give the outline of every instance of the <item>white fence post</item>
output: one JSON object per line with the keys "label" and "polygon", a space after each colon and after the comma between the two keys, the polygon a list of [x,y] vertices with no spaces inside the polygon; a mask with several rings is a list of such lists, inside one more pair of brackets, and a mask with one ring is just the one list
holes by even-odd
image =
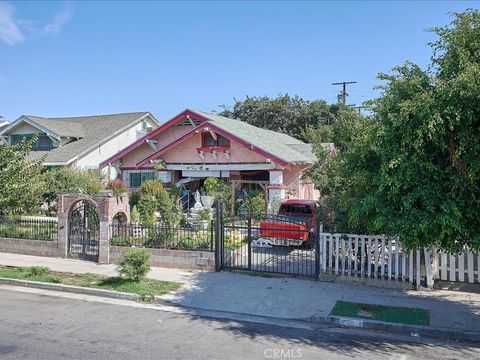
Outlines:
{"label": "white fence post", "polygon": [[426,275],[427,288],[429,289],[433,289],[434,281],[434,277],[433,272],[434,274],[433,268],[432,270],[433,264],[432,257],[436,255],[430,254],[430,250],[428,248],[424,248],[425,263]]}

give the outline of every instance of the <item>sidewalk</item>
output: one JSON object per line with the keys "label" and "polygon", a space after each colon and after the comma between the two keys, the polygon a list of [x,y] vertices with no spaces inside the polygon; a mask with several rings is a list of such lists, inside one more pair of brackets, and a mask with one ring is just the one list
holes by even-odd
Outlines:
{"label": "sidewalk", "polygon": [[[289,278],[269,278],[224,272],[219,273],[187,271],[175,269],[153,268],[149,276],[156,279],[182,282],[184,285],[179,291],[162,296],[161,299],[179,306],[276,318],[315,321],[328,321],[330,313],[337,300],[383,305],[422,308],[430,311],[430,329],[446,332],[469,333],[480,338],[480,294],[439,290],[430,292],[397,290],[373,287],[357,284],[350,284]],[[46,258],[22,255],[0,253],[0,265],[23,266],[42,265],[47,266],[53,270],[83,273],[87,272],[108,275],[115,275],[115,266],[98,264],[68,259]]]}

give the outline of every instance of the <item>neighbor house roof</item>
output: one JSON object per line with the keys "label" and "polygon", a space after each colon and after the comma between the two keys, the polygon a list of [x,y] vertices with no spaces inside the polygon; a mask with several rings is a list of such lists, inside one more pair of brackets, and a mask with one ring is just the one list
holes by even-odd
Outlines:
{"label": "neighbor house roof", "polygon": [[283,165],[290,163],[314,163],[316,158],[312,151],[311,145],[303,142],[286,134],[256,127],[240,120],[225,117],[202,111],[187,109],[144,137],[102,163],[101,167],[118,160],[125,155],[144,143],[148,140],[153,139],[169,127],[181,122],[187,117],[192,118],[201,122],[201,124],[188,133],[177,139],[172,139],[172,142],[159,149],[142,160],[136,166],[140,166],[169,150],[178,144],[194,135],[196,130],[200,130],[209,125],[216,130],[231,135],[233,140],[241,142],[244,146],[261,153],[265,156]]}
{"label": "neighbor house roof", "polygon": [[[30,159],[38,159],[46,155],[44,162],[47,164],[68,164],[124,131],[148,116],[156,123],[159,122],[148,112],[135,112],[133,113],[126,113],[75,117],[53,118],[46,118],[29,115],[25,115],[18,120],[25,118],[35,125],[47,129],[56,136],[63,138],[71,138],[73,140],[49,151],[39,151],[31,152]],[[6,133],[10,129],[6,129]]]}

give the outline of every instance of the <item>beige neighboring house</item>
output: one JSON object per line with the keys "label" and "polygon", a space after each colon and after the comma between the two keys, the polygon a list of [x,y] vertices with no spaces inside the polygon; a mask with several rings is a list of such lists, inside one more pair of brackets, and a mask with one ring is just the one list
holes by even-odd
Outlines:
{"label": "beige neighboring house", "polygon": [[[8,121],[4,121],[0,120],[0,134],[10,123]],[[0,145],[3,145],[5,143],[1,137],[0,138]]]}
{"label": "beige neighboring house", "polygon": [[[15,121],[0,129],[0,139],[9,145],[17,143],[23,139],[28,139],[37,134],[37,138],[29,158],[36,159],[45,156],[44,165],[49,167],[60,166],[72,166],[82,169],[99,169],[99,164],[103,162],[126,147],[143,137],[150,131],[158,127],[159,123],[150,112],[126,113],[75,117],[53,118],[48,118],[37,116],[23,115]],[[117,177],[114,168],[104,169],[109,180]]]}

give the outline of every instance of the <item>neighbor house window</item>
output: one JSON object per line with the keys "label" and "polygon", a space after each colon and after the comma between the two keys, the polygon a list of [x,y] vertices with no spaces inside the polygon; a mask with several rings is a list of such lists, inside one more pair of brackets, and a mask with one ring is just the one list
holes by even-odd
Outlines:
{"label": "neighbor house window", "polygon": [[151,172],[130,172],[129,175],[129,187],[135,188],[140,187],[147,180],[155,179],[155,174],[152,170]]}
{"label": "neighbor house window", "polygon": [[[51,139],[45,134],[37,134],[37,141],[33,144],[32,145],[32,151],[48,151],[52,149],[53,147],[53,143]],[[13,134],[15,135],[10,135],[10,141],[11,145],[15,145],[23,140],[27,141],[31,139],[34,135],[35,134]]]}
{"label": "neighbor house window", "polygon": [[211,133],[203,133],[202,136],[202,147],[205,148],[226,148],[230,147],[230,142],[227,138],[217,134],[216,139],[213,137]]}

